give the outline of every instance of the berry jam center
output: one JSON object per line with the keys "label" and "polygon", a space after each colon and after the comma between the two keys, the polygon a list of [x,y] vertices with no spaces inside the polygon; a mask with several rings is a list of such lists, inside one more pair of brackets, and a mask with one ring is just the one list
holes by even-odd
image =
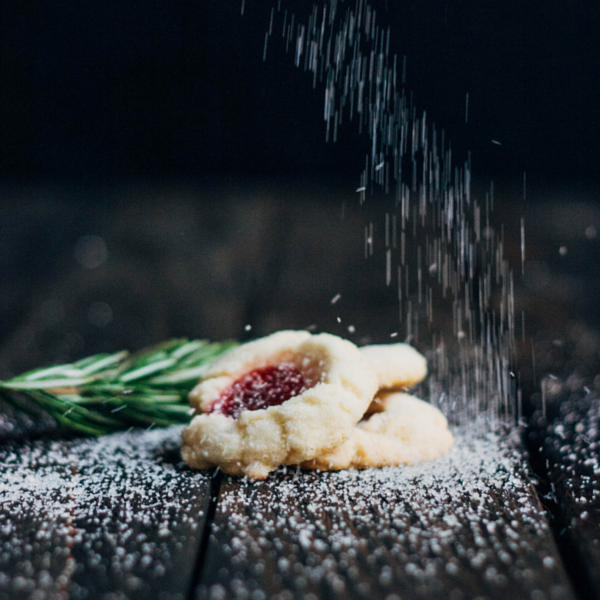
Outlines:
{"label": "berry jam center", "polygon": [[238,418],[243,411],[248,410],[253,411],[279,405],[289,399],[302,393],[309,387],[303,375],[295,366],[288,364],[264,367],[249,372],[237,380],[225,390],[211,408],[211,412],[217,411],[229,417]]}

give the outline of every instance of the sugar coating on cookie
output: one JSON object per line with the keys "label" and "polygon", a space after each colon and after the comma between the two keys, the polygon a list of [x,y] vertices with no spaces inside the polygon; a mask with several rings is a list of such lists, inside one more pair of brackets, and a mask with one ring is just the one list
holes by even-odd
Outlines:
{"label": "sugar coating on cookie", "polygon": [[379,388],[387,390],[407,390],[423,380],[427,374],[427,363],[425,357],[408,344],[402,343],[395,344],[369,345],[360,348],[361,352],[368,360],[379,379]]}
{"label": "sugar coating on cookie", "polygon": [[358,348],[348,341],[329,334],[312,335],[304,331],[283,331],[235,348],[214,363],[190,395],[190,403],[199,413],[184,430],[182,452],[183,460],[193,468],[219,467],[226,473],[260,479],[282,464],[297,464],[311,459],[340,445],[349,438],[356,424],[363,416],[378,388],[377,377]]}
{"label": "sugar coating on cookie", "polygon": [[449,450],[453,444],[453,437],[447,426],[447,420],[437,408],[415,397],[405,393],[390,393],[384,392],[377,395],[382,410],[356,426],[350,438],[344,443],[310,461],[305,461],[301,466],[306,469],[337,470],[353,467],[360,468],[405,465],[414,464],[438,458]]}

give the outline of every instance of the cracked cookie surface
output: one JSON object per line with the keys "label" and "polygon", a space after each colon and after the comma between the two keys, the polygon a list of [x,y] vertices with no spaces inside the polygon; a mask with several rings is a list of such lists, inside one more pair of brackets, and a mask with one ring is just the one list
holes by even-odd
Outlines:
{"label": "cracked cookie surface", "polygon": [[280,464],[297,464],[314,458],[344,443],[352,434],[354,427],[366,411],[378,388],[378,378],[359,349],[350,342],[329,334],[312,335],[304,331],[282,331],[235,348],[212,365],[202,380],[190,394],[190,403],[199,413],[183,431],[182,458],[192,468],[219,467],[228,474],[245,475],[253,479],[263,479]]}
{"label": "cracked cookie surface", "polygon": [[453,437],[447,427],[447,420],[439,410],[430,404],[406,393],[394,392],[383,392],[378,394],[378,410],[367,419],[359,423],[354,429],[350,438],[344,443],[330,451],[321,454],[313,460],[304,462],[301,466],[306,469],[339,470],[352,467],[359,468],[405,465],[436,459],[448,451],[453,446]]}

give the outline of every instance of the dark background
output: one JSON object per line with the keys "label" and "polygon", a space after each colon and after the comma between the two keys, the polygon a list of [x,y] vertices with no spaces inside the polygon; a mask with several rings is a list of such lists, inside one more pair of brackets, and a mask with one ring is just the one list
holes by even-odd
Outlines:
{"label": "dark background", "polygon": [[[5,375],[44,363],[72,360],[90,352],[139,347],[175,335],[245,338],[282,328],[314,326],[361,341],[386,341],[398,327],[397,301],[384,284],[385,256],[378,235],[374,259],[363,260],[363,227],[371,221],[380,233],[383,211],[358,210],[355,192],[369,141],[347,126],[336,144],[325,142],[322,86],[312,87],[311,77],[295,67],[274,33],[263,62],[264,39],[274,1],[245,0],[243,16],[241,0],[54,2],[12,0],[0,3],[0,367]],[[516,275],[516,316],[526,313],[526,331],[519,343],[523,378],[535,389],[544,373],[569,375],[581,368],[588,382],[600,371],[600,277],[599,99],[600,13],[592,3],[450,0],[377,0],[378,23],[391,26],[391,50],[407,60],[407,82],[416,107],[448,132],[457,165],[471,152],[475,186],[480,192],[495,183],[497,223],[504,225],[505,249]],[[77,252],[89,237],[106,246],[105,259],[90,268]],[[521,274],[520,218],[526,223],[526,274]],[[288,1],[281,5],[302,13],[313,3]],[[340,292],[345,300],[333,307],[329,300]],[[468,123],[465,118],[466,94],[469,98]]]}
{"label": "dark background", "polygon": [[[91,353],[140,348],[173,336],[248,339],[288,327],[340,334],[360,344],[403,339],[395,291],[385,286],[384,210],[370,201],[359,208],[355,191],[369,141],[346,127],[337,144],[325,144],[322,86],[313,91],[310,77],[293,67],[293,58],[273,42],[263,63],[263,42],[274,0],[247,0],[241,16],[242,0],[3,0],[0,4],[0,380],[41,365],[73,361]],[[600,394],[600,193],[598,172],[600,120],[599,100],[600,12],[594,2],[503,0],[374,0],[379,23],[391,26],[392,51],[407,58],[407,81],[417,107],[447,132],[459,165],[470,149],[478,201],[494,180],[496,217],[505,253],[515,273],[515,306],[517,354],[513,371],[523,393],[524,414],[534,428],[541,409],[553,418],[569,399]],[[569,480],[570,448],[556,430],[556,453],[542,453],[543,436],[528,439],[541,478],[556,466],[556,477],[541,498],[566,497],[568,511],[555,524],[557,531],[589,540],[589,555],[598,559],[591,518],[583,523],[585,509],[597,515],[597,477],[585,459]],[[0,441],[52,432],[56,424],[32,420],[0,403]],[[365,260],[363,242],[366,224],[375,230],[375,256]],[[579,433],[586,409],[565,420]],[[585,581],[583,562],[574,558],[574,581]],[[525,265],[521,271],[521,218],[526,226]],[[295,10],[311,10],[308,0],[282,2]],[[597,415],[581,430],[597,439]],[[431,358],[435,347],[414,341]],[[34,531],[25,519],[26,538]]]}
{"label": "dark background", "polygon": [[[6,179],[102,180],[126,177],[200,177],[210,174],[260,175],[337,172],[356,176],[363,159],[355,136],[347,132],[335,149],[324,143],[323,90],[313,91],[309,77],[292,66],[293,59],[272,44],[265,63],[262,59],[264,36],[273,2],[246,0],[243,17],[240,0],[157,0],[145,3],[128,0],[42,2],[10,0],[0,8],[0,177]],[[554,185],[558,182],[597,184],[600,123],[598,92],[600,11],[591,3],[453,0],[377,1],[378,22],[392,27],[392,51],[407,58],[409,84],[417,106],[448,131],[458,153],[473,150],[474,172],[482,178],[521,181],[526,170],[530,185]],[[288,2],[285,6],[297,11],[311,4]],[[465,125],[465,94],[469,93],[469,120]]]}

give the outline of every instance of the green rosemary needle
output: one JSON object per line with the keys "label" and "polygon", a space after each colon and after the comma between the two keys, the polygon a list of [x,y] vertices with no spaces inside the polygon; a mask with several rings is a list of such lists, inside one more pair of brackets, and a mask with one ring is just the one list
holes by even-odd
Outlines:
{"label": "green rosemary needle", "polygon": [[130,355],[126,350],[112,354],[96,354],[73,363],[36,369],[0,383],[0,397],[21,410],[33,412],[22,398],[26,397],[50,415],[64,428],[84,434],[97,436],[136,426],[167,426],[189,422],[193,414],[189,407],[187,396],[208,367],[216,358],[237,344],[232,341],[213,343],[203,340],[172,339]]}

